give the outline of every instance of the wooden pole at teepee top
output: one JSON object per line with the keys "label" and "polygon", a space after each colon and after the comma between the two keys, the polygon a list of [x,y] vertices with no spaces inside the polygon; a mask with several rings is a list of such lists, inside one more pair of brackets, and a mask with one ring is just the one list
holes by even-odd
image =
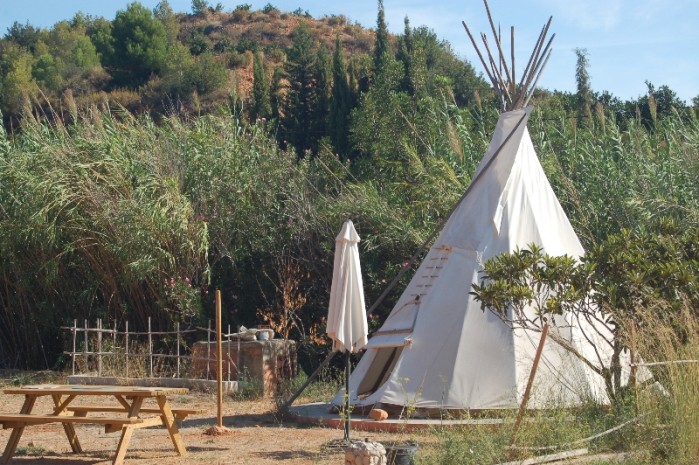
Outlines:
{"label": "wooden pole at teepee top", "polygon": [[523,73],[520,75],[518,84],[515,64],[515,31],[513,25],[510,30],[510,63],[505,53],[501,29],[499,25],[497,29],[487,0],[483,0],[487,15],[488,21],[495,45],[491,48],[486,32],[480,35],[484,52],[482,53],[465,21],[461,21],[480,60],[504,111],[520,110],[527,105],[534,92],[536,85],[550,55],[550,46],[555,34],[546,43],[546,39],[552,20],[551,16],[542,29],[536,42]]}
{"label": "wooden pole at teepee top", "polygon": [[512,78],[506,62],[501,43],[501,39],[495,27],[487,0],[484,0],[484,4],[486,9],[487,15],[491,28],[493,35],[499,54],[500,59],[498,60],[501,66],[504,66],[504,68],[506,79],[506,83],[503,80],[506,87],[510,87],[506,84],[512,82]]}
{"label": "wooden pole at teepee top", "polygon": [[515,69],[516,71],[515,64],[515,30],[514,26],[511,26],[511,68],[512,70],[511,93],[514,97],[516,94],[516,74]]}
{"label": "wooden pole at teepee top", "polygon": [[223,365],[222,360],[222,338],[221,291],[216,289],[215,297],[217,348],[217,426],[222,429],[223,425],[222,406],[223,401],[222,378],[223,377],[222,370]]}

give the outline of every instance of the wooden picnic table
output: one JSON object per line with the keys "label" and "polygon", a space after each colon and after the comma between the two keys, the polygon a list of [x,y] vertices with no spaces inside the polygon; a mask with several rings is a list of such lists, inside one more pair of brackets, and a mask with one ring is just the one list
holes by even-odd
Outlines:
{"label": "wooden picnic table", "polygon": [[[198,409],[171,408],[168,396],[188,394],[188,389],[181,388],[124,386],[43,384],[3,389],[4,394],[24,395],[25,399],[19,414],[0,414],[0,423],[5,429],[12,428],[12,432],[6,446],[0,464],[8,463],[14,454],[25,428],[30,426],[49,423],[61,423],[74,453],[81,453],[82,449],[74,425],[83,423],[92,424],[104,424],[106,433],[122,432],[112,465],[122,465],[132,436],[135,429],[159,425],[164,425],[167,429],[175,449],[180,456],[186,455],[186,449],[176,423],[190,414],[204,413]],[[38,398],[49,395],[52,399],[54,407],[52,411],[42,414],[31,413]],[[75,399],[96,399],[97,403],[73,405]],[[156,407],[143,407],[144,401],[149,398],[155,400]],[[117,403],[109,406],[101,397],[115,398]]]}

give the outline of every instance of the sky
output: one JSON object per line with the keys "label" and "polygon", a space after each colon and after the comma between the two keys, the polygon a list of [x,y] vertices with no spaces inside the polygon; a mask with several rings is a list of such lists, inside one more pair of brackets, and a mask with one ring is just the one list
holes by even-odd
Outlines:
{"label": "sky", "polygon": [[[510,26],[515,28],[515,58],[520,76],[528,59],[540,31],[551,15],[553,20],[550,31],[556,34],[553,44],[553,52],[538,86],[551,90],[575,92],[576,48],[587,49],[591,87],[596,92],[608,91],[622,99],[635,99],[647,93],[646,80],[657,88],[665,84],[687,103],[699,95],[699,0],[488,0],[494,21],[501,26],[508,45]],[[461,24],[463,20],[477,36],[481,31],[490,34],[490,27],[482,0],[384,0],[385,18],[391,33],[402,33],[406,15],[413,27],[426,26],[437,34],[439,39],[448,41],[458,56],[471,62],[479,73],[482,66]],[[4,35],[13,22],[46,28],[79,12],[112,20],[118,11],[126,9],[130,0],[0,0],[0,34]],[[300,8],[316,18],[341,14],[367,28],[375,28],[378,0],[327,1],[323,0],[209,0],[210,5],[222,4],[224,11],[229,12],[238,5],[248,3],[253,10],[259,10],[269,3],[282,11],[290,12]],[[168,0],[175,12],[191,13],[191,0]],[[140,0],[144,6],[152,9],[160,0]]]}

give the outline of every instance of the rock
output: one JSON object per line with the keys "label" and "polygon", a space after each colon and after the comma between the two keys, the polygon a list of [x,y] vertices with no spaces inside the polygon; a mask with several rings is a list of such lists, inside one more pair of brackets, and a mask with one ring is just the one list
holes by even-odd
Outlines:
{"label": "rock", "polygon": [[384,446],[378,442],[368,441],[358,442],[353,444],[345,450],[345,465],[374,465],[385,464],[385,456],[386,452]]}
{"label": "rock", "polygon": [[369,417],[374,420],[377,421],[382,421],[387,419],[388,418],[388,414],[389,413],[384,410],[380,409],[372,409],[369,413]]}

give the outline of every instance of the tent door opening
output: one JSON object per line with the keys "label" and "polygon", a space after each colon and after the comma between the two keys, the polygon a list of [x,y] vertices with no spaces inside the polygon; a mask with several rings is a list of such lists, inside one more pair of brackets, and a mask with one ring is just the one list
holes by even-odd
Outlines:
{"label": "tent door opening", "polygon": [[398,347],[393,347],[374,349],[376,353],[368,370],[358,387],[358,396],[364,397],[373,393],[382,385],[387,381],[393,369],[403,350],[403,346]]}

